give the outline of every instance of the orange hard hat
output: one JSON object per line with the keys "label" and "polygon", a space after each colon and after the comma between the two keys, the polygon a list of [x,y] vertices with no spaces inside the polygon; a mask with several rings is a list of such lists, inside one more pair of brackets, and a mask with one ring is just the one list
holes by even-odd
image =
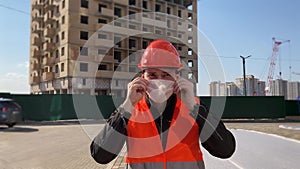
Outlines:
{"label": "orange hard hat", "polygon": [[163,40],[155,40],[146,48],[141,58],[141,60],[138,66],[140,69],[149,68],[175,68],[179,70],[183,67],[182,63],[180,61],[179,55],[176,49],[169,41]]}

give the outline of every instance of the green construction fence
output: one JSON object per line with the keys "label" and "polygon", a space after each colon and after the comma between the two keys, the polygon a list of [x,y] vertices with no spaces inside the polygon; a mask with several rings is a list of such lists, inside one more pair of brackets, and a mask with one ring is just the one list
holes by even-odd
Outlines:
{"label": "green construction fence", "polygon": [[[123,102],[124,98],[119,97],[107,96],[76,95],[65,94],[53,95],[55,94],[35,95],[24,95],[18,94],[0,93],[0,97],[12,98],[18,102],[22,106],[23,114],[25,120],[43,121],[54,120],[77,119],[107,119],[113,111]],[[260,118],[283,118],[287,116],[299,116],[300,109],[299,111],[300,101],[287,101],[281,96],[248,96],[212,97],[204,96],[199,99],[210,107],[211,112],[220,115],[223,119]]]}

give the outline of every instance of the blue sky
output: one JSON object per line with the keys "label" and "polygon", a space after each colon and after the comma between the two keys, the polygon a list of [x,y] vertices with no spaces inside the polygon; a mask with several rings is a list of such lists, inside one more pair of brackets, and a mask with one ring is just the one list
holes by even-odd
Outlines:
{"label": "blue sky", "polygon": [[[290,43],[285,43],[281,45],[278,53],[281,61],[277,60],[277,63],[274,74],[274,80],[279,73],[279,63],[281,63],[281,71],[283,75],[283,79],[290,80],[290,71],[289,66],[292,66],[291,71],[300,72],[300,10],[299,12],[300,1],[294,0],[250,0],[252,1],[230,0],[223,1],[219,0],[200,0],[198,3],[198,27],[210,40],[217,51],[224,69],[226,81],[235,81],[235,78],[242,77],[242,62],[240,55],[244,56],[253,55],[246,62],[246,74],[251,74],[260,79],[266,81],[269,69],[270,61],[269,59],[272,54],[272,36],[281,41],[290,40]],[[200,95],[206,95],[208,90],[207,80],[209,84],[209,80],[200,63]],[[291,80],[295,81],[299,81],[300,75],[291,74]],[[204,58],[208,56],[201,56],[201,50],[199,55]]]}
{"label": "blue sky", "polygon": [[[251,74],[260,79],[265,81],[267,77],[269,66],[269,62],[268,58],[272,55],[272,37],[282,40],[291,40],[291,42],[281,45],[279,53],[283,75],[283,79],[289,80],[290,76],[289,66],[292,66],[292,71],[300,73],[300,12],[298,8],[300,7],[300,1],[294,0],[253,0],[249,1],[233,0],[200,0],[198,3],[198,28],[211,42],[218,53],[213,56],[209,56],[203,53],[200,57],[219,57],[224,69],[225,81],[234,81],[235,78],[242,77],[242,62],[239,56],[241,55],[245,56],[252,55],[252,57],[246,60],[246,73]],[[8,1],[0,0],[0,21],[2,22],[0,28],[0,64],[0,92],[25,93],[29,93],[28,78],[30,29],[30,0],[10,0]],[[213,77],[209,77],[209,73],[200,62],[200,95],[208,95],[208,84]],[[294,81],[300,81],[300,76],[292,74],[291,79]],[[278,68],[279,62],[277,61],[274,78],[279,72]],[[18,11],[6,8],[8,7],[20,10]]]}

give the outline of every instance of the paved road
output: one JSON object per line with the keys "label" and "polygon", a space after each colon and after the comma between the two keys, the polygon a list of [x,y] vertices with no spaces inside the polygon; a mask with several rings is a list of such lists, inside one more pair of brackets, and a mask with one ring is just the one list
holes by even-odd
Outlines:
{"label": "paved road", "polygon": [[252,131],[240,130],[232,130],[237,140],[237,148],[235,154],[231,158],[227,160],[223,160],[217,159],[209,155],[205,151],[206,169],[218,169],[220,168],[225,169],[300,169],[300,141],[288,139],[274,135],[270,135],[262,133]]}
{"label": "paved road", "polygon": [[[101,123],[97,125],[93,124],[78,125],[74,124],[60,125],[28,125],[16,126],[16,128],[8,129],[4,126],[0,126],[0,169],[88,169],[98,168],[100,169],[116,167],[122,164],[122,157],[119,157],[117,160],[106,166],[95,163],[89,154],[89,145],[91,140],[103,126]],[[209,155],[203,150],[207,169],[217,169],[221,168],[230,169],[251,169],[255,168],[264,169],[274,168],[279,169],[285,169],[283,168],[294,169],[299,168],[300,164],[299,158],[300,156],[300,145],[299,141],[292,141],[269,135],[241,130],[232,130],[237,139],[237,150],[233,157],[227,160],[222,160],[214,158]]]}

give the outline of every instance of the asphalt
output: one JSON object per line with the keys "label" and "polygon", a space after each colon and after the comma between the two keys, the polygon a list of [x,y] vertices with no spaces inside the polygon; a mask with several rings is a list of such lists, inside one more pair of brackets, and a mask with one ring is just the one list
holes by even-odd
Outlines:
{"label": "asphalt", "polygon": [[[0,169],[29,169],[33,168],[38,169],[48,169],[56,168],[73,169],[77,168],[98,169],[125,168],[126,145],[124,146],[118,157],[107,165],[102,165],[98,164],[90,157],[88,147],[91,141],[105,124],[105,120],[92,120],[82,119],[80,120],[40,121],[42,122],[31,121],[27,121],[11,129],[0,126]],[[237,150],[232,158],[226,160],[222,160],[212,157],[203,149],[207,169],[218,168],[250,168],[294,168],[300,164],[294,157],[299,157],[299,150],[300,133],[299,131],[300,125],[299,121],[280,119],[237,119],[233,120],[223,120],[225,124],[233,133],[237,139]],[[284,153],[285,159],[284,163],[279,163],[272,159],[280,160],[281,154],[276,152]],[[257,162],[262,166],[251,166],[251,162]],[[265,158],[266,162],[271,163],[271,166],[261,160]],[[265,151],[253,151],[259,149]]]}

